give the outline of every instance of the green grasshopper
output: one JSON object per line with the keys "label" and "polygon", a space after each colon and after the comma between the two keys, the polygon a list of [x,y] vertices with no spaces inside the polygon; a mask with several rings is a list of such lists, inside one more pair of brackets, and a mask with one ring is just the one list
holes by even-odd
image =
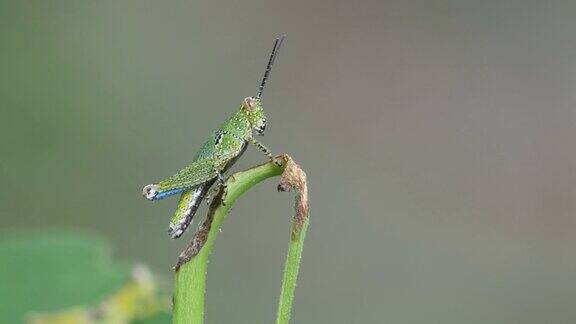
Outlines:
{"label": "green grasshopper", "polygon": [[261,83],[256,97],[246,97],[241,106],[204,144],[194,157],[191,165],[186,167],[172,176],[155,184],[146,185],[143,189],[143,196],[149,200],[159,200],[176,194],[181,193],[180,199],[175,214],[170,223],[168,233],[173,238],[179,238],[186,230],[190,224],[201,202],[205,197],[212,186],[216,181],[226,190],[223,173],[229,169],[245,151],[248,144],[253,144],[263,152],[269,159],[273,160],[271,151],[253,137],[253,129],[260,135],[264,135],[266,125],[266,117],[261,102],[261,97],[272,67],[279,50],[285,38],[284,35],[275,39],[274,45]]}

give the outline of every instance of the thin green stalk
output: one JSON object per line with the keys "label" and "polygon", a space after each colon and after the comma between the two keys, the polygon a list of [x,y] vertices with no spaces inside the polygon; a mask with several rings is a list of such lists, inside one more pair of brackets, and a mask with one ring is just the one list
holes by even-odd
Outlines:
{"label": "thin green stalk", "polygon": [[292,220],[291,240],[290,240],[283,278],[276,323],[279,324],[287,324],[289,323],[299,269],[304,241],[309,222],[308,211],[309,213],[307,184],[306,175],[302,169],[288,157],[285,170],[278,186],[278,191],[287,191],[294,190],[296,194],[295,204],[294,208],[295,214]]}
{"label": "thin green stalk", "polygon": [[194,256],[186,263],[184,263],[176,273],[175,281],[173,323],[192,324],[202,324],[204,320],[204,307],[206,279],[208,260],[210,254],[222,223],[236,200],[249,189],[258,183],[268,178],[281,175],[286,165],[279,166],[272,162],[264,164],[248,170],[236,173],[227,180],[227,188],[226,205],[219,205],[213,211],[213,219],[205,241],[198,254]]}
{"label": "thin green stalk", "polygon": [[[294,293],[298,276],[299,269],[304,241],[309,222],[307,217],[301,227],[301,229],[297,235],[295,240],[290,241],[286,260],[281,292],[276,322],[278,324],[288,324],[290,319],[291,311],[294,297]],[[293,228],[297,225],[297,220],[293,219]]]}

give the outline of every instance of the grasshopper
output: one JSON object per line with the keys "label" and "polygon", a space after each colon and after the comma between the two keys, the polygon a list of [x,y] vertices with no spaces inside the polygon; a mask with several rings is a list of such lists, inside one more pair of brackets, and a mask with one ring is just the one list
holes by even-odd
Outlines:
{"label": "grasshopper", "polygon": [[200,204],[216,181],[226,190],[223,173],[231,167],[245,151],[249,143],[254,145],[262,151],[269,159],[274,160],[269,149],[253,137],[253,129],[258,135],[263,135],[266,127],[266,118],[261,101],[261,97],[276,57],[286,35],[284,35],[275,39],[274,45],[262,80],[256,96],[245,98],[240,107],[203,145],[193,158],[192,163],[172,176],[154,184],[146,185],[143,189],[143,196],[150,201],[159,200],[177,194],[181,194],[175,214],[169,224],[168,234],[174,239],[179,238],[186,230],[191,223]]}

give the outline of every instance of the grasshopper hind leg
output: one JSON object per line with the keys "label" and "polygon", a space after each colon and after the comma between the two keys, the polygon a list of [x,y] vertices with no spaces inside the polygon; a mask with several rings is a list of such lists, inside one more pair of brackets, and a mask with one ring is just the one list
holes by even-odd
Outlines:
{"label": "grasshopper hind leg", "polygon": [[174,239],[179,238],[187,229],[192,224],[193,218],[199,207],[202,201],[208,192],[215,180],[209,181],[186,191],[182,194],[175,215],[169,225],[168,234]]}

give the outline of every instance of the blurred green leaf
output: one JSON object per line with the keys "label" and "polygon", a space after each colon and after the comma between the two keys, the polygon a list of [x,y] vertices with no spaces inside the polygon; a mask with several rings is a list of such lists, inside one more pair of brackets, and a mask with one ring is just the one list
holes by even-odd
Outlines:
{"label": "blurred green leaf", "polygon": [[24,233],[4,235],[0,242],[0,323],[21,323],[29,312],[49,312],[68,307],[94,304],[120,287],[130,276],[130,266],[113,263],[110,256],[110,248],[103,240],[84,234],[65,232],[28,232]]}
{"label": "blurred green leaf", "polygon": [[170,315],[166,313],[162,313],[145,319],[134,321],[134,324],[168,324],[172,323],[172,320]]}

